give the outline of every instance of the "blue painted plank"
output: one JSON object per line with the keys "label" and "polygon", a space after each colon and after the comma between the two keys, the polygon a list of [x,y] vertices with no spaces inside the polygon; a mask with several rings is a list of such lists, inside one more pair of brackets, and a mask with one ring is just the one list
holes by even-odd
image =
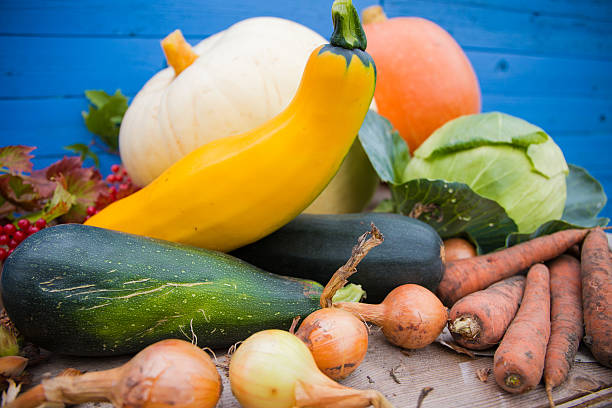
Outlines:
{"label": "blue painted plank", "polygon": [[104,89],[111,92],[120,87],[124,93],[134,95],[154,73],[166,66],[165,58],[158,39],[78,38],[62,38],[0,37],[0,98],[33,98],[63,96],[82,96],[85,89]]}
{"label": "blue painted plank", "polygon": [[509,1],[504,0],[451,0],[455,4],[461,4],[465,5],[499,9],[539,15],[560,16],[591,20],[606,21],[612,21],[612,3],[607,0],[516,0]]}
{"label": "blue painted plank", "polygon": [[565,17],[550,16],[491,8],[468,6],[451,2],[443,4],[425,0],[384,0],[384,6],[389,17],[402,16],[418,16],[432,20],[447,30],[463,48],[474,49],[500,50],[507,52],[535,55],[564,56],[573,56],[604,59],[608,60],[612,59],[612,41],[608,41],[612,33],[612,25],[605,21],[596,21]]}
{"label": "blue painted plank", "polygon": [[52,99],[0,101],[0,146],[19,144],[37,146],[37,155],[52,155],[56,156],[66,154],[63,146],[78,143],[89,144],[93,136],[86,128],[80,112],[87,110],[88,103],[85,97],[80,98],[58,98]]}
{"label": "blue painted plank", "polygon": [[469,51],[465,52],[473,65],[484,93],[525,96],[574,96],[596,98],[612,98],[612,61],[548,57],[540,57],[502,53]]}
{"label": "blue painted plank", "polygon": [[[126,94],[134,95],[154,73],[166,65],[158,39],[126,38],[62,38],[0,37],[0,98],[33,98],[63,96],[81,96],[85,89],[105,89],[109,91],[119,88]],[[524,96],[578,96],[600,98],[612,98],[612,61],[548,57],[539,57],[467,50],[467,54],[474,66],[480,81],[483,92]],[[191,39],[191,43],[196,44],[200,39]]]}
{"label": "blue painted plank", "polygon": [[[6,33],[32,35],[78,36],[162,37],[177,28],[181,28],[187,36],[204,37],[226,28],[230,25],[243,19],[258,16],[273,16],[291,19],[312,28],[327,38],[331,32],[331,0],[269,0],[263,1],[227,0],[185,0],[180,2],[171,0],[129,1],[88,0],[84,1],[56,0],[2,0],[0,4],[0,34]],[[379,4],[379,0],[356,0],[352,2],[358,10],[373,4]]]}
{"label": "blue painted plank", "polygon": [[[243,0],[194,0],[178,2],[167,0],[157,0],[146,2],[107,1],[101,0],[78,1],[3,0],[0,4],[0,33],[31,35],[75,36],[139,36],[159,38],[180,27],[186,35],[201,38],[221,30],[241,19],[262,15],[269,15],[293,19],[326,36],[330,33],[330,1],[319,0],[303,1],[268,0],[254,4]],[[384,5],[389,16],[410,15],[431,19],[449,31],[463,47],[494,49],[534,55],[568,55],[608,59],[612,58],[612,42],[608,40],[612,31],[612,26],[609,22],[564,15],[560,16],[518,11],[519,7],[499,8],[445,1],[417,0],[385,0]],[[359,0],[354,2],[359,11],[366,6],[379,2],[375,0]],[[599,9],[609,10],[609,1]]]}
{"label": "blue painted plank", "polygon": [[[69,144],[80,143],[91,145],[91,149],[98,155],[101,163],[100,167],[105,175],[111,165],[120,161],[118,155],[109,154],[102,143],[98,141],[94,135],[88,131],[80,113],[88,108],[88,102],[84,97],[79,98],[64,98],[8,101],[0,99],[0,146],[14,145],[18,144],[36,147],[34,163],[36,168],[42,168],[60,159],[64,156],[71,156],[76,154],[63,148]],[[87,165],[93,165],[92,161],[88,160]]]}
{"label": "blue painted plank", "polygon": [[[559,145],[563,152],[567,162],[582,166],[590,171],[608,175],[607,178],[612,183],[612,167],[611,163],[612,157],[610,154],[609,142],[612,137],[612,133],[558,133],[553,136],[555,142]],[[612,185],[610,185],[609,194],[612,194]]]}
{"label": "blue painted plank", "polygon": [[565,97],[552,97],[510,96],[491,94],[483,94],[483,111],[500,111],[520,117],[542,128],[552,135],[556,133],[583,132],[593,132],[612,133],[612,99],[573,98]]}
{"label": "blue painted plank", "polygon": [[[84,126],[81,111],[86,110],[88,105],[84,98],[57,98],[49,99],[0,100],[0,145],[23,143],[38,145],[45,154],[57,153],[61,151],[61,147],[73,143],[89,143],[91,135]],[[612,136],[612,100],[548,98],[522,97],[510,97],[484,94],[483,99],[483,111],[499,111],[520,117],[542,128],[556,139],[557,135],[574,134],[606,134]],[[609,139],[607,145],[603,143],[592,151],[594,161],[609,164],[610,156]]]}

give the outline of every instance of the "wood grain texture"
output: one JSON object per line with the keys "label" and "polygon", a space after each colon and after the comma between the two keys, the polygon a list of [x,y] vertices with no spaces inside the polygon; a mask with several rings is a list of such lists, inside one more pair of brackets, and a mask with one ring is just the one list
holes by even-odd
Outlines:
{"label": "wood grain texture", "polygon": [[[478,369],[492,368],[493,362],[492,357],[480,357],[473,359],[464,355],[460,355],[436,343],[419,350],[409,351],[408,356],[386,342],[380,331],[373,329],[371,334],[366,358],[356,371],[340,383],[348,386],[360,389],[372,388],[380,391],[398,408],[415,407],[421,390],[425,387],[433,387],[433,391],[425,398],[422,407],[461,407],[475,408],[497,406],[509,408],[536,407],[548,407],[547,399],[542,385],[525,394],[515,395],[507,393],[497,386],[491,374],[485,383],[478,379],[476,373]],[[553,391],[554,400],[558,403],[570,401],[588,394],[593,391],[612,387],[612,370],[595,363],[576,363],[572,369],[568,380]],[[34,375],[33,384],[37,384],[46,371],[54,375],[71,366],[86,371],[106,369],[115,367],[127,361],[128,357],[89,359],[53,355],[48,362],[30,369]],[[231,392],[226,369],[218,365],[224,386],[223,393],[217,408],[240,408]],[[78,408],[110,408],[110,404],[83,404]],[[222,351],[216,351],[219,363],[228,363]],[[390,375],[392,369],[398,382]]]}

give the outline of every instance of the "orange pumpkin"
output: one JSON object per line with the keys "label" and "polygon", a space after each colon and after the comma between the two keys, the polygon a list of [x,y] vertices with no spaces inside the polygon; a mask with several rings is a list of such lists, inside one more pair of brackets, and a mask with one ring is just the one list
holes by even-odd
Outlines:
{"label": "orange pumpkin", "polygon": [[414,17],[398,17],[387,19],[380,6],[373,6],[364,10],[362,18],[367,38],[367,51],[374,59],[377,69],[377,82],[375,90],[375,98],[379,113],[389,119],[409,146],[411,153],[435,130],[451,119],[464,115],[478,113],[481,109],[481,96],[479,84],[471,63],[459,45],[443,28],[426,19]]}

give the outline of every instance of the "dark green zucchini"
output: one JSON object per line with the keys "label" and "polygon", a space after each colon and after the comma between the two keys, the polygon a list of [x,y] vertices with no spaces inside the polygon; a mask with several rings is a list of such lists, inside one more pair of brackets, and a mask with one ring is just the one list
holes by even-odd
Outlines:
{"label": "dark green zucchini", "polygon": [[274,233],[254,243],[234,251],[230,254],[269,271],[285,275],[311,279],[325,284],[336,270],[347,261],[359,236],[370,229],[372,221],[384,235],[384,242],[370,251],[357,267],[357,272],[349,279],[353,283],[361,284],[366,292],[369,303],[382,301],[391,290],[400,285],[410,283],[421,285],[435,292],[444,272],[443,243],[436,231],[428,225],[418,220],[398,214],[378,213],[362,213],[358,214],[328,215],[303,214]]}
{"label": "dark green zucchini", "polygon": [[194,339],[202,347],[227,347],[260,330],[274,328],[288,329],[293,318],[298,315],[305,316],[318,308],[322,286],[315,282],[274,275],[225,254],[78,224],[67,224],[44,229],[25,240],[6,260],[1,279],[1,294],[8,314],[18,329],[27,339],[48,350],[67,354],[92,356],[132,353],[164,338]]}

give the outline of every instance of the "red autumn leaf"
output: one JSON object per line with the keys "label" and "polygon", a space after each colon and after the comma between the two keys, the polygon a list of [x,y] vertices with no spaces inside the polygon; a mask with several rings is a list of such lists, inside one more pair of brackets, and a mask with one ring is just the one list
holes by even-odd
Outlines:
{"label": "red autumn leaf", "polygon": [[64,158],[45,169],[45,174],[48,179],[52,179],[62,184],[66,191],[74,197],[74,201],[70,210],[62,216],[62,222],[82,222],[86,216],[86,208],[95,204],[98,198],[107,188],[99,171],[95,167],[82,168],[82,161],[80,157],[64,157]]}
{"label": "red autumn leaf", "polygon": [[31,160],[34,156],[30,154],[35,148],[34,147],[19,145],[13,145],[11,146],[7,146],[0,148],[0,170],[3,170],[12,174],[28,173],[32,171],[33,165]]}

